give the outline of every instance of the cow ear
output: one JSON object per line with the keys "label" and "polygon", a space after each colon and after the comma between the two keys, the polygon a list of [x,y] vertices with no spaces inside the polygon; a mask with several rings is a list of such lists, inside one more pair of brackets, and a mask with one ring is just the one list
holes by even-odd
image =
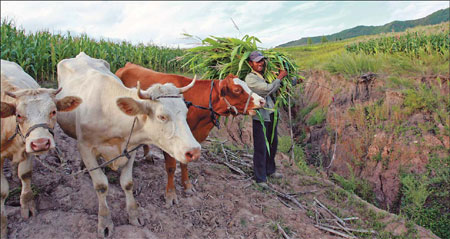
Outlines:
{"label": "cow ear", "polygon": [[220,80],[219,86],[220,92],[220,96],[223,97],[226,95],[227,95],[228,88],[226,80],[224,79],[225,80]]}
{"label": "cow ear", "polygon": [[67,96],[63,98],[56,101],[57,110],[63,112],[68,112],[73,110],[79,106],[82,102],[82,100],[80,97],[72,96]]}
{"label": "cow ear", "polygon": [[141,103],[139,102],[138,102],[132,98],[128,97],[121,97],[116,100],[116,103],[120,110],[126,114],[132,116],[134,116],[138,114],[143,112]]}
{"label": "cow ear", "polygon": [[4,102],[0,102],[0,117],[2,118],[6,118],[10,116],[15,115],[15,109],[16,111],[15,105],[8,103]]}

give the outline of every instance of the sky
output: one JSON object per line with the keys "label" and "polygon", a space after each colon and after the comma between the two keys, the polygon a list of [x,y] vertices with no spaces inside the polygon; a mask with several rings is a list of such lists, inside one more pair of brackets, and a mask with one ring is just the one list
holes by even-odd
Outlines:
{"label": "sky", "polygon": [[55,33],[66,34],[69,30],[72,35],[83,33],[97,40],[102,39],[117,41],[126,41],[136,44],[141,43],[170,47],[177,47],[186,48],[198,46],[201,42],[195,38],[185,38],[183,32],[203,39],[210,36],[241,38],[246,35],[256,36],[263,42],[257,46],[264,48],[271,48],[284,43],[304,37],[318,36],[331,34],[360,25],[377,26],[397,20],[411,20],[424,17],[438,10],[450,7],[448,1],[347,1],[327,2],[305,1],[150,1],[79,1],[7,1],[1,0],[1,19],[12,19],[16,26],[23,28],[27,33],[45,30]]}

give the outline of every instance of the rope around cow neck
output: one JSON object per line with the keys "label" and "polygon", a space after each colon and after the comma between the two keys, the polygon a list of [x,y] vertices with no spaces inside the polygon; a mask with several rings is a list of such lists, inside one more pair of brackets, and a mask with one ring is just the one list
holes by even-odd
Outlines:
{"label": "rope around cow neck", "polygon": [[123,149],[123,153],[112,159],[103,163],[100,165],[91,169],[87,169],[81,170],[71,176],[75,176],[82,173],[86,172],[90,172],[103,167],[111,163],[119,158],[125,156],[128,160],[132,157],[128,154],[130,153],[137,150],[138,149],[145,144],[141,144],[128,151],[128,149],[127,149],[132,135],[135,124],[137,120],[137,118],[136,116],[133,122],[129,136],[124,150]]}
{"label": "rope around cow neck", "polygon": [[211,86],[209,100],[208,108],[206,107],[196,105],[189,101],[184,100],[187,107],[188,108],[191,106],[193,106],[197,108],[210,111],[210,117],[213,124],[215,126],[219,129],[220,129],[220,124],[217,117],[221,115],[215,111],[214,110],[212,106],[212,95],[214,83],[214,80],[211,80]]}

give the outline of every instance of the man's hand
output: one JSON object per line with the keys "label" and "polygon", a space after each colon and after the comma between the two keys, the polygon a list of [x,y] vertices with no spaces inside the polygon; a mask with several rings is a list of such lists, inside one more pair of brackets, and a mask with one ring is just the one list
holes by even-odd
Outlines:
{"label": "man's hand", "polygon": [[287,71],[283,70],[280,70],[279,74],[277,78],[277,79],[281,79],[280,80],[287,76]]}

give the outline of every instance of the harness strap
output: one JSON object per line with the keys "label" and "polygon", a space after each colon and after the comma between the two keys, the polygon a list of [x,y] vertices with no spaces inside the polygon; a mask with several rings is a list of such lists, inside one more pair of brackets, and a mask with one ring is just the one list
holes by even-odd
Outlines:
{"label": "harness strap", "polygon": [[152,100],[157,100],[161,98],[181,98],[181,96],[179,95],[166,95],[168,96],[161,95],[163,96],[159,96]]}
{"label": "harness strap", "polygon": [[[209,110],[212,123],[219,129],[220,129],[220,125],[218,121],[217,116],[220,116],[220,114],[214,111],[212,105],[212,95],[214,83],[214,80],[211,80],[211,87],[210,92],[209,103],[208,108],[201,106],[196,105],[189,101],[184,100],[185,103],[187,107],[193,106],[200,109]],[[230,103],[225,97],[221,97],[225,102],[227,104],[227,108],[228,110],[232,109],[235,113],[235,114],[239,114],[239,113],[236,107],[230,104]],[[243,111],[242,113],[244,115],[248,108],[248,106],[250,102],[252,92],[250,92]]]}
{"label": "harness strap", "polygon": [[26,139],[34,129],[41,127],[46,129],[50,131],[49,132],[53,135],[51,136],[54,136],[54,132],[52,128],[50,128],[48,124],[44,123],[40,124],[33,125],[32,128],[31,126],[25,136]]}
{"label": "harness strap", "polygon": [[227,105],[227,109],[229,110],[232,109],[236,112],[234,113],[237,114],[239,113],[236,107],[230,104],[228,100],[224,97],[223,98],[224,100]]}
{"label": "harness strap", "polygon": [[18,123],[16,121],[16,128],[15,132],[12,136],[8,138],[8,141],[13,140],[19,134],[25,143],[26,138],[31,134],[31,132],[37,128],[41,127],[47,129],[54,137],[54,132],[53,130],[48,124],[44,123],[34,125],[30,127],[25,135],[23,135],[21,131]]}
{"label": "harness strap", "polygon": [[133,131],[135,124],[137,120],[137,117],[135,117],[131,129],[126,145],[123,151],[123,153],[112,159],[103,163],[100,165],[91,169],[85,169],[74,174],[74,176],[87,171],[88,172],[101,168],[111,163],[121,157],[124,156],[129,160],[131,157],[130,153],[137,150],[142,146],[144,146],[145,145],[141,144],[137,146],[131,150],[128,150],[128,145],[130,141]]}
{"label": "harness strap", "polygon": [[20,135],[25,142],[25,138],[21,132],[18,124],[16,124],[16,127],[15,132],[12,136],[7,139],[9,141],[13,140],[16,136],[16,135]]}
{"label": "harness strap", "polygon": [[[227,108],[228,110],[233,109],[235,113],[235,114],[239,114],[239,113],[236,107],[230,104],[228,100],[224,97],[223,98],[224,100],[227,105]],[[243,111],[242,114],[246,114],[245,113],[247,110],[248,106],[250,102],[252,92],[250,92]]]}
{"label": "harness strap", "polygon": [[244,115],[247,110],[250,100],[252,92],[251,93],[250,91],[249,96],[247,100],[246,104],[243,111],[243,113]]}
{"label": "harness strap", "polygon": [[218,121],[217,115],[221,116],[218,113],[213,110],[212,105],[212,95],[214,83],[214,80],[211,80],[211,87],[210,91],[209,104],[210,116],[213,124],[219,129],[220,129],[220,125]]}

